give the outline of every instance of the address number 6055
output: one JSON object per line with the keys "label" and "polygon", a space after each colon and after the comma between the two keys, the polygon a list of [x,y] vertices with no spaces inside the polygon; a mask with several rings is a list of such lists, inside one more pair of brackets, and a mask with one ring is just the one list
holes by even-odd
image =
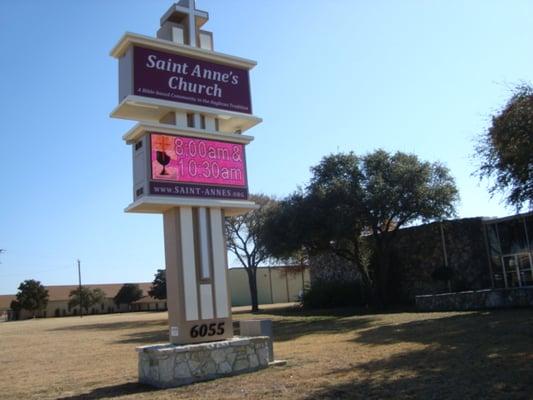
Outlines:
{"label": "address number 6055", "polygon": [[190,335],[192,338],[209,336],[220,335],[224,334],[224,321],[219,323],[212,323],[208,325],[206,324],[195,325],[191,328]]}

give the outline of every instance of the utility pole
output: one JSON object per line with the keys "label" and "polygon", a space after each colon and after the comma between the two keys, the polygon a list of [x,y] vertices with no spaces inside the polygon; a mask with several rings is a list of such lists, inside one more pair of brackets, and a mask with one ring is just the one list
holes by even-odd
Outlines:
{"label": "utility pole", "polygon": [[78,268],[79,286],[79,298],[80,314],[80,318],[82,318],[83,311],[82,298],[82,291],[81,276],[81,272],[80,261],[78,258],[77,263]]}

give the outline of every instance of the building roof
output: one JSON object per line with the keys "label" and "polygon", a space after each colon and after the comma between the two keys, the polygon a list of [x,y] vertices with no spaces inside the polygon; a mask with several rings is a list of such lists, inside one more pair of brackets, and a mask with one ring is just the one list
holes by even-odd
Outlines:
{"label": "building roof", "polygon": [[145,296],[138,300],[133,302],[132,304],[145,304],[157,302],[163,302],[167,301],[165,300],[156,299],[150,296],[146,295]]}
{"label": "building roof", "polygon": [[0,295],[0,311],[2,311],[10,309],[10,305],[12,301],[16,299],[16,296],[14,295]]}
{"label": "building roof", "polygon": [[483,217],[484,222],[487,223],[492,223],[501,222],[509,220],[533,217],[533,211],[502,217]]}
{"label": "building roof", "polygon": [[[79,285],[52,285],[44,287],[48,290],[49,296],[49,301],[68,301],[70,292],[77,289]],[[85,287],[92,289],[100,288],[105,294],[106,298],[114,298],[120,289],[124,285],[122,282],[118,284],[94,284],[82,285]],[[0,295],[0,310],[5,310],[10,309],[10,302],[16,299],[16,295]],[[136,283],[142,290],[144,295],[147,296],[152,284],[151,282],[142,282],[140,283]]]}

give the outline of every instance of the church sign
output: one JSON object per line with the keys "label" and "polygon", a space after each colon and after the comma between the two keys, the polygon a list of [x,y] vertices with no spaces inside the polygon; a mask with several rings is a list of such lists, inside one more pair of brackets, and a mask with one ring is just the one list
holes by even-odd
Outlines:
{"label": "church sign", "polygon": [[259,207],[248,196],[245,148],[254,138],[244,133],[262,120],[252,114],[249,71],[256,65],[255,61],[213,51],[212,33],[202,29],[209,17],[207,12],[196,9],[194,0],[178,0],[161,18],[157,38],[126,32],[110,53],[119,60],[119,103],[110,116],[138,121],[136,125],[123,135],[125,142],[131,146],[133,166],[133,202],[126,207],[125,212],[162,214],[165,252],[166,301],[168,309],[169,344],[139,347],[139,382],[164,388],[266,368],[273,359],[270,330],[260,327],[253,320],[248,333],[244,322],[240,332],[256,337],[234,338],[228,271],[225,218],[242,215]]}
{"label": "church sign", "polygon": [[125,57],[120,60],[120,69],[124,79],[121,79],[121,86],[120,100],[129,95],[141,96],[172,101],[248,114],[252,114],[249,78],[248,70],[236,67],[199,59],[175,53],[138,46],[132,46]]}

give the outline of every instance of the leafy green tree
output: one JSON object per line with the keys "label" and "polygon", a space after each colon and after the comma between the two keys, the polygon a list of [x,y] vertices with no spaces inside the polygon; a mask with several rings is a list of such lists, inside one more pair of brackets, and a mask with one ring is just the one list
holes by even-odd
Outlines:
{"label": "leafy green tree", "polygon": [[[292,250],[305,250],[311,254],[329,251],[350,262],[358,271],[365,287],[372,291],[376,302],[387,303],[389,288],[389,254],[397,232],[400,228],[418,221],[425,222],[454,215],[454,205],[458,198],[458,192],[447,168],[440,164],[420,161],[417,156],[400,152],[390,154],[382,149],[361,157],[348,153],[334,154],[323,158],[319,164],[311,168],[312,177],[305,189],[292,194],[269,213],[260,238],[269,252],[276,256],[283,255]],[[369,262],[368,247],[373,249],[372,263]]]}
{"label": "leafy green tree", "polygon": [[38,281],[32,279],[30,280],[26,280],[19,285],[17,294],[16,295],[16,300],[18,303],[20,308],[30,311],[35,318],[36,313],[45,309],[48,303],[49,294],[47,289]]}
{"label": "leafy green tree", "polygon": [[533,210],[533,87],[525,85],[516,88],[511,98],[503,108],[497,114],[492,117],[492,122],[489,128],[479,139],[476,149],[477,157],[481,162],[476,174],[481,178],[493,179],[489,190],[492,195],[497,192],[505,193],[507,204],[519,210],[526,205]]}
{"label": "leafy green tree", "polygon": [[362,162],[365,214],[366,224],[369,228],[375,247],[375,259],[374,278],[377,287],[379,300],[386,303],[388,299],[389,287],[389,271],[390,267],[388,257],[393,242],[399,229],[416,221],[427,222],[448,217],[455,215],[455,204],[459,198],[458,191],[453,178],[446,167],[439,163],[421,162],[416,155],[399,152],[392,155],[382,150],[364,156]]}
{"label": "leafy green tree", "polygon": [[127,304],[131,309],[131,303],[135,302],[143,297],[143,292],[141,288],[140,288],[138,284],[133,284],[127,283],[122,286],[114,298],[114,302],[118,305],[123,304]]}
{"label": "leafy green tree", "polygon": [[21,307],[20,303],[16,300],[12,300],[10,304],[10,308],[13,313],[11,319],[16,320],[18,320],[20,317],[20,312],[22,308]]}
{"label": "leafy green tree", "polygon": [[151,287],[147,294],[156,299],[164,300],[167,298],[166,283],[166,274],[164,269],[158,269]]}
{"label": "leafy green tree", "polygon": [[80,292],[80,288],[71,291],[69,295],[69,300],[68,305],[69,309],[76,307],[80,307],[80,309],[84,309],[87,314],[90,308],[97,304],[100,304],[104,302],[106,297],[105,292],[101,289],[97,288],[91,289],[83,285]]}
{"label": "leafy green tree", "polygon": [[320,164],[311,168],[312,176],[310,183],[303,189],[297,190],[268,211],[265,223],[260,234],[260,239],[268,251],[276,257],[287,257],[295,251],[310,256],[330,252],[347,261],[357,269],[366,289],[370,289],[372,285],[368,264],[363,261],[364,252],[362,248],[365,243],[360,238],[365,227],[362,185],[362,176],[359,166],[359,158],[353,153],[340,153],[324,157]]}
{"label": "leafy green tree", "polygon": [[267,210],[275,204],[275,200],[265,195],[257,194],[259,195],[251,195],[250,199],[260,206],[259,208],[251,211],[246,214],[238,216],[226,218],[225,223],[226,238],[228,250],[237,258],[247,273],[252,305],[252,312],[259,311],[257,285],[257,270],[258,266],[269,258],[269,254],[263,245],[258,239],[263,226]]}

